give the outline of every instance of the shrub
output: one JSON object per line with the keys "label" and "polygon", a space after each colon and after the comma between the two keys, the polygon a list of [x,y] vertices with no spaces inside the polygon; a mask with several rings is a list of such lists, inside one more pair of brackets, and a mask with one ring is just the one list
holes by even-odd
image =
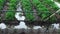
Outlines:
{"label": "shrub", "polygon": [[0,0],[0,10],[4,9],[3,8],[4,2],[7,0]]}
{"label": "shrub", "polygon": [[15,18],[15,12],[11,11],[7,11],[9,12],[6,12],[5,19],[9,21],[10,20],[14,20]]}
{"label": "shrub", "polygon": [[24,10],[26,19],[30,20],[28,21],[33,21],[34,19],[34,17],[32,11],[33,11],[32,8],[30,1],[31,0],[21,0],[21,2],[23,9]]}

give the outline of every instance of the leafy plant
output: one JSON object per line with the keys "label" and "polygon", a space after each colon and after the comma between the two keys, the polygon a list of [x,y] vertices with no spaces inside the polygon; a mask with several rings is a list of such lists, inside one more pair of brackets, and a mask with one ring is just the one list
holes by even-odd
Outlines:
{"label": "leafy plant", "polygon": [[12,20],[16,19],[15,18],[15,12],[11,11],[7,11],[9,12],[6,12],[5,18],[7,21]]}
{"label": "leafy plant", "polygon": [[25,12],[25,16],[29,21],[33,21],[34,19],[33,12],[32,14],[32,9],[31,5],[30,0],[21,0],[21,2],[23,9]]}
{"label": "leafy plant", "polygon": [[32,3],[35,7],[38,12],[38,14],[41,18],[42,20],[46,18],[48,15],[47,13],[49,12],[47,8],[38,0],[34,1],[36,0],[32,0]]}
{"label": "leafy plant", "polygon": [[0,0],[0,10],[4,9],[3,8],[4,2],[7,0]]}
{"label": "leafy plant", "polygon": [[22,4],[23,10],[30,11],[32,10],[30,1],[28,0],[21,0]]}
{"label": "leafy plant", "polygon": [[58,7],[54,2],[50,0],[46,0],[45,2],[45,0],[41,2],[43,4],[47,6],[49,6],[49,8],[54,9],[56,12],[59,8]]}
{"label": "leafy plant", "polygon": [[32,13],[26,13],[26,18],[30,21],[34,21],[34,17]]}
{"label": "leafy plant", "polygon": [[53,0],[55,1],[60,3],[60,0]]}
{"label": "leafy plant", "polygon": [[48,22],[55,23],[57,19],[56,20],[56,16],[54,16],[50,18],[49,20],[50,21]]}
{"label": "leafy plant", "polygon": [[[16,10],[16,6],[18,2],[17,1],[19,0],[9,0],[8,10],[7,11],[5,17],[6,15],[5,19],[9,21],[10,20],[12,20],[12,22],[15,18],[15,12],[14,12]],[[13,10],[14,10],[14,11],[13,11]]]}
{"label": "leafy plant", "polygon": [[[17,9],[16,8],[16,6],[18,2],[18,0],[10,0],[9,3],[8,7],[9,6],[8,10],[14,9],[13,10]],[[9,9],[9,8],[10,8],[10,9]]]}
{"label": "leafy plant", "polygon": [[[56,5],[54,4],[55,3],[50,0],[43,0],[45,1],[42,0],[42,3],[41,0],[32,0],[32,3],[35,7],[38,13],[38,17],[39,15],[40,17],[42,20],[42,21],[48,17],[52,14],[46,6],[48,5],[50,5],[54,10],[57,10],[58,9]],[[54,16],[48,20],[51,22],[53,21],[53,23],[56,19]],[[45,6],[46,3],[47,5]]]}

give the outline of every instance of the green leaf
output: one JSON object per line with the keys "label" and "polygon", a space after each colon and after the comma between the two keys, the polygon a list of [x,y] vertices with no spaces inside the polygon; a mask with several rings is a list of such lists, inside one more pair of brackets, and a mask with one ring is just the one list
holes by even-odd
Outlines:
{"label": "green leaf", "polygon": [[15,18],[15,12],[11,11],[7,11],[9,12],[6,12],[5,19],[9,21],[10,20],[14,20]]}

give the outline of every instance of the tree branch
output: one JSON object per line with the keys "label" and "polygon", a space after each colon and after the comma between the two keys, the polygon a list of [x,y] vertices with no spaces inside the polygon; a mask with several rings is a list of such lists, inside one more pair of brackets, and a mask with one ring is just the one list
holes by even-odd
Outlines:
{"label": "tree branch", "polygon": [[57,13],[60,12],[60,9],[58,10],[54,13],[45,19],[44,21],[46,21]]}

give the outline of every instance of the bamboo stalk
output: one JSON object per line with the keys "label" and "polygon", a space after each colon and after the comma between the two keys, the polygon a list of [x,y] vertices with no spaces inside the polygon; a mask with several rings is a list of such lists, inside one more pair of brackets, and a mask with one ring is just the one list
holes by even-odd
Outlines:
{"label": "bamboo stalk", "polygon": [[44,21],[46,21],[57,13],[60,12],[60,9],[58,10],[54,13],[45,19]]}

